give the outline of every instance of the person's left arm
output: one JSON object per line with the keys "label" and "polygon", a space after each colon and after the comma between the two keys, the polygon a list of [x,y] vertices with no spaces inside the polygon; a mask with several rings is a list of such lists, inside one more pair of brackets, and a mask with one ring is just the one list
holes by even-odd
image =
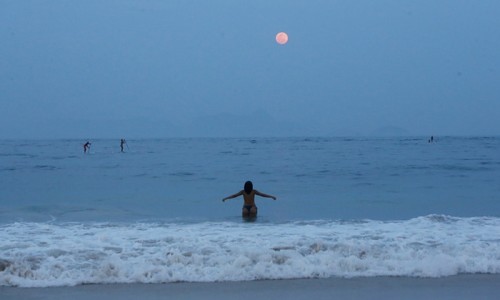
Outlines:
{"label": "person's left arm", "polygon": [[241,191],[237,193],[224,198],[221,200],[224,202],[227,200],[235,198],[242,195],[243,191]]}

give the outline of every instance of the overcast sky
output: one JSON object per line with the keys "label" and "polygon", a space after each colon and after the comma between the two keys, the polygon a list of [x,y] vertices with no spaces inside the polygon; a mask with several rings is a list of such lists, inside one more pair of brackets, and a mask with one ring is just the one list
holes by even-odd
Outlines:
{"label": "overcast sky", "polygon": [[[330,136],[388,134],[433,135],[500,135],[500,0],[341,0],[250,0],[116,0],[57,1],[0,0],[0,138],[115,138],[190,136],[294,136],[313,135]],[[281,31],[289,33],[287,45],[276,44],[275,35]]]}

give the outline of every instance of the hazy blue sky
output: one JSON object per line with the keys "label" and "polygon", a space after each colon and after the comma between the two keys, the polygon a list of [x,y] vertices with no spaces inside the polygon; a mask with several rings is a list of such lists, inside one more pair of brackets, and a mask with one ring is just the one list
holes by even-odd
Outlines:
{"label": "hazy blue sky", "polygon": [[[342,135],[395,134],[443,135],[449,134],[500,135],[500,1],[496,0],[341,0],[280,0],[170,0],[158,1],[102,0],[58,1],[0,0],[0,138],[60,138],[207,136]],[[282,47],[275,42],[275,34],[281,31],[288,32],[290,42]]]}

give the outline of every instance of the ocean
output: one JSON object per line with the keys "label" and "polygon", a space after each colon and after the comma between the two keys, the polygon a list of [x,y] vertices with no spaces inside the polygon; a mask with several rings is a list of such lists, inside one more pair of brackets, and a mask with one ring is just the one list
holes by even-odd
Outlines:
{"label": "ocean", "polygon": [[[465,274],[500,274],[500,137],[438,137],[430,144],[428,137],[334,138],[185,138],[128,140],[125,152],[120,153],[120,139],[93,139],[89,153],[83,154],[83,140],[0,140],[0,287],[45,287],[116,283],[214,282],[318,278],[345,278],[391,276],[436,278]],[[222,198],[240,191],[247,180],[251,180],[257,190],[277,197],[277,201],[267,198],[257,198],[258,218],[251,222],[241,218],[242,198],[236,198],[223,203]]]}

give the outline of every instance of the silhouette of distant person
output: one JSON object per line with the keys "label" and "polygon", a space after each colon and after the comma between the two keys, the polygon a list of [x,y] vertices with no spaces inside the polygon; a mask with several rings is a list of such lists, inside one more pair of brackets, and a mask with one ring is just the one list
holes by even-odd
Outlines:
{"label": "silhouette of distant person", "polygon": [[126,143],[125,139],[121,139],[120,144],[121,152],[124,152],[124,147],[126,144]]}
{"label": "silhouette of distant person", "polygon": [[432,135],[428,141],[429,143],[433,143],[434,142],[434,138]]}
{"label": "silhouette of distant person", "polygon": [[89,151],[91,144],[88,140],[83,146],[84,150],[84,153],[88,153],[86,152]]}

